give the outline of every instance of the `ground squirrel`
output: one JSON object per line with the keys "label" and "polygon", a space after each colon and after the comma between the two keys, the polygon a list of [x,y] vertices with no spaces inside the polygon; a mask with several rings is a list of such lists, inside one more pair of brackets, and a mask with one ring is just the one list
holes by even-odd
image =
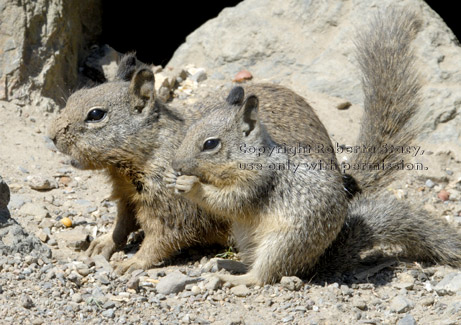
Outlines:
{"label": "ground squirrel", "polygon": [[183,135],[185,119],[176,112],[156,99],[154,91],[154,75],[148,67],[138,65],[134,54],[128,54],[122,58],[118,68],[117,79],[92,88],[79,90],[70,96],[65,107],[52,123],[48,133],[60,151],[71,156],[73,166],[83,169],[105,169],[113,186],[112,199],[117,201],[117,218],[112,232],[95,239],[86,252],[90,256],[100,254],[109,259],[114,252],[124,246],[130,233],[140,228],[144,231],[144,238],[140,248],[134,257],[116,264],[115,268],[117,272],[121,273],[135,269],[145,269],[151,267],[169,257],[179,249],[196,244],[227,244],[229,223],[214,218],[186,200],[174,196],[167,190],[162,182],[162,175]]}
{"label": "ground squirrel", "polygon": [[[363,192],[348,200],[339,174],[330,160],[324,161],[314,153],[291,156],[283,151],[261,117],[258,98],[265,99],[250,92],[246,98],[242,90],[236,89],[232,101],[212,106],[205,117],[190,127],[172,162],[173,169],[165,173],[165,182],[178,193],[196,203],[206,210],[232,222],[233,233],[243,260],[249,267],[248,273],[241,275],[219,275],[221,279],[232,284],[264,284],[279,281],[281,277],[293,275],[306,276],[319,266],[341,269],[353,266],[358,251],[380,243],[401,246],[406,254],[415,258],[445,263],[456,266],[461,266],[461,236],[446,224],[429,218],[425,212],[413,208],[403,201],[397,201],[381,190],[383,185],[395,178],[396,170],[380,171],[358,170],[355,175]],[[370,141],[368,145],[379,145],[384,141],[407,145],[417,132],[410,125],[419,103],[418,94],[420,82],[413,63],[415,58],[409,44],[419,29],[420,21],[415,13],[392,11],[380,17],[360,37],[357,44],[365,94],[365,114],[359,142]],[[372,163],[384,160],[394,162],[396,158],[377,151],[376,156],[356,157],[358,162]],[[281,107],[273,104],[271,113],[283,119],[288,113]],[[312,134],[307,144],[315,144],[317,134]]]}
{"label": "ground squirrel", "polygon": [[[116,269],[119,273],[138,268],[148,268],[166,258],[179,249],[194,244],[225,243],[228,234],[229,222],[204,211],[188,200],[174,195],[163,183],[162,177],[183,137],[188,125],[202,112],[198,110],[179,111],[163,103],[156,98],[154,90],[154,76],[149,68],[137,66],[134,54],[123,56],[118,68],[117,80],[105,83],[93,88],[80,90],[71,95],[66,106],[50,127],[49,135],[60,151],[72,157],[74,166],[84,169],[105,169],[112,183],[113,189],[112,198],[117,201],[118,214],[113,232],[93,240],[88,250],[89,255],[103,254],[107,259],[118,249],[124,246],[129,234],[140,227],[144,231],[145,237],[139,250],[134,257],[116,265]],[[246,90],[268,99],[269,105],[261,104],[261,115],[268,128],[278,141],[289,139],[295,143],[315,140],[316,144],[326,147],[331,145],[327,132],[311,108],[302,98],[286,88],[274,85],[250,85]],[[280,117],[272,112],[273,103],[287,110],[287,117]],[[240,101],[243,91],[231,92],[228,97],[228,102]],[[332,153],[322,153],[322,159],[336,159]]]}

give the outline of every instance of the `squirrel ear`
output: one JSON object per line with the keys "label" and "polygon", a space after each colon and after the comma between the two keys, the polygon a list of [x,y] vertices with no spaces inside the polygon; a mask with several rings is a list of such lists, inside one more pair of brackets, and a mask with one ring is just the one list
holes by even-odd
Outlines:
{"label": "squirrel ear", "polygon": [[115,78],[118,80],[126,81],[130,81],[136,69],[137,63],[136,55],[134,52],[126,54],[120,60]]}
{"label": "squirrel ear", "polygon": [[154,74],[151,69],[145,68],[141,68],[136,71],[133,76],[131,80],[130,88],[130,92],[136,97],[146,102],[154,99],[155,95],[155,91],[154,87],[155,79]]}
{"label": "squirrel ear", "polygon": [[258,117],[258,111],[259,101],[256,95],[250,95],[245,101],[243,105],[240,109],[240,115],[239,113],[242,129],[246,137],[257,127]]}
{"label": "squirrel ear", "polygon": [[226,97],[226,102],[230,105],[242,105],[244,98],[245,93],[243,88],[239,86],[232,88],[227,98]]}

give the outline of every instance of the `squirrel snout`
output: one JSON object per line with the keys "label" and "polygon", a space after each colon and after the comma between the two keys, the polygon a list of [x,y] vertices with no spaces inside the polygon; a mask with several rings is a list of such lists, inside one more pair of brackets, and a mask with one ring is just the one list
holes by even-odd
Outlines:
{"label": "squirrel snout", "polygon": [[173,160],[172,163],[172,167],[175,172],[182,173],[182,165],[180,161],[178,160]]}
{"label": "squirrel snout", "polygon": [[189,160],[179,159],[175,159],[174,161],[173,159],[172,165],[171,165],[174,171],[178,173],[187,175],[191,174],[194,170],[194,164]]}

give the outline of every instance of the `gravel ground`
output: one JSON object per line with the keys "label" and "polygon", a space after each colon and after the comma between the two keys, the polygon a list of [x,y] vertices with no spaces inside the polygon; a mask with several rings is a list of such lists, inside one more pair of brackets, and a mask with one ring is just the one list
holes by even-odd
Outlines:
{"label": "gravel ground", "polygon": [[[102,173],[76,170],[70,166],[68,158],[55,151],[44,135],[52,116],[35,107],[20,107],[10,103],[0,102],[0,175],[9,187],[11,195],[7,209],[0,205],[0,324],[227,324],[409,324],[461,324],[461,270],[441,266],[425,265],[393,258],[380,259],[354,274],[327,280],[284,278],[280,284],[252,287],[240,286],[231,288],[216,281],[210,274],[214,272],[225,272],[240,270],[242,266],[238,261],[217,259],[216,254],[226,255],[227,248],[195,248],[182,252],[159,268],[118,276],[114,274],[110,263],[100,256],[90,259],[83,253],[92,239],[111,230],[117,208],[109,199],[110,187]],[[438,166],[437,178],[409,175],[393,186],[393,194],[404,200],[415,200],[422,203],[438,217],[446,218],[453,227],[461,228],[461,163],[454,159],[436,156],[445,162]],[[111,260],[125,258],[135,251],[142,235],[134,233],[126,251],[116,253]],[[67,221],[71,222],[70,228],[63,225]]]}

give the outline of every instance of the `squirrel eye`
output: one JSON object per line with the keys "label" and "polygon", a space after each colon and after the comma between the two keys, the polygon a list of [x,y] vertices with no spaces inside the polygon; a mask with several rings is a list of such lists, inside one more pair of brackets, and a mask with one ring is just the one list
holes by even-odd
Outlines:
{"label": "squirrel eye", "polygon": [[108,113],[104,110],[97,108],[93,108],[95,109],[91,109],[88,113],[85,122],[98,122],[104,119],[107,114]]}
{"label": "squirrel eye", "polygon": [[212,138],[214,139],[209,139],[204,142],[203,146],[203,150],[211,150],[217,147],[220,143],[220,139]]}

